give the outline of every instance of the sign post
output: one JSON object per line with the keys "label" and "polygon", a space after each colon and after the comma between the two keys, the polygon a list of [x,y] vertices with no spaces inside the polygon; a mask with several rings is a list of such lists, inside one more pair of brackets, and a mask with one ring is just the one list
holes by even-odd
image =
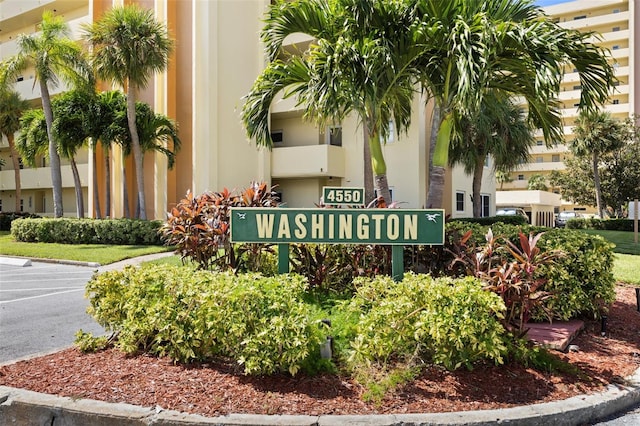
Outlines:
{"label": "sign post", "polygon": [[403,262],[403,245],[444,245],[444,210],[438,209],[423,210],[393,209],[285,209],[263,208],[231,208],[230,234],[232,242],[263,243],[275,243],[279,246],[278,269],[281,274],[289,271],[288,243],[370,244],[392,245],[392,273],[395,280],[401,279],[404,271]]}

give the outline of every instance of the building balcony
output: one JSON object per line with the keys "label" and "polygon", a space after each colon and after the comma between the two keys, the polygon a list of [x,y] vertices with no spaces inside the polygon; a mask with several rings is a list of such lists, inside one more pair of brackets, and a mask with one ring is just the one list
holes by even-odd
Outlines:
{"label": "building balcony", "polygon": [[[40,167],[38,168],[31,168],[21,169],[20,173],[21,185],[21,189],[46,189],[52,187],[51,180],[51,171],[50,167]],[[14,169],[9,170],[4,170],[0,171],[0,190],[15,190]],[[61,166],[62,178],[62,184],[63,188],[70,188],[74,187],[73,175],[70,164]],[[89,185],[88,164],[77,164],[79,175],[83,188]]]}
{"label": "building balcony", "polygon": [[[563,129],[563,133],[565,136],[572,135],[573,133],[573,127],[575,126],[564,126]],[[538,138],[539,138],[543,137],[543,133],[541,129],[536,129],[534,132],[534,136]]]}
{"label": "building balcony", "polygon": [[[606,25],[612,25],[618,23],[628,22],[630,18],[630,14],[629,11],[621,11],[618,13],[611,13],[604,15],[593,16],[582,19],[569,19],[558,23],[564,28],[582,30],[591,30],[598,27]],[[579,15],[580,11],[576,11],[574,15]]]}
{"label": "building balcony", "polygon": [[569,152],[568,146],[564,144],[560,144],[549,147],[544,145],[540,146],[535,146],[530,149],[529,152],[531,155],[542,154],[548,154],[565,153]]}
{"label": "building balcony", "polygon": [[614,31],[606,32],[601,34],[601,38],[595,37],[590,37],[587,41],[597,44],[612,43],[618,41],[629,41],[630,33],[628,29],[624,29],[626,30]]}
{"label": "building balcony", "polygon": [[[562,82],[564,84],[568,84],[572,83],[579,84],[580,82],[579,73],[575,72],[564,74]],[[619,66],[614,69],[614,74],[618,79],[625,76],[629,76],[629,67],[625,65],[626,66]],[[628,50],[629,49],[623,49]]]}
{"label": "building balcony", "polygon": [[502,189],[500,189],[500,184],[497,184],[497,190],[526,190],[528,187],[528,181],[526,180],[514,180],[511,182],[506,182],[502,185]]}
{"label": "building balcony", "polygon": [[345,153],[342,147],[330,145],[309,145],[304,146],[273,148],[271,155],[271,174],[272,178],[292,178],[315,177],[345,177]]}
{"label": "building balcony", "polygon": [[283,100],[283,94],[281,91],[275,98],[273,102],[271,107],[271,111],[272,117],[275,115],[281,118],[288,118],[296,116],[302,116],[303,112],[303,106],[296,106],[297,102],[297,98],[293,96]]}
{"label": "building balcony", "polygon": [[566,169],[566,165],[562,162],[543,162],[541,163],[529,163],[518,166],[517,171],[520,172],[529,172],[540,173],[549,172],[555,170],[562,170]]}

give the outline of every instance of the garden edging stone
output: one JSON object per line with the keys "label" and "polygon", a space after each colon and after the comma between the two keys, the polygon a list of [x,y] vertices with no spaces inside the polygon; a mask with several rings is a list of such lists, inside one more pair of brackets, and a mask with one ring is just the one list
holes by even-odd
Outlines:
{"label": "garden edging stone", "polygon": [[548,425],[575,426],[606,418],[640,403],[640,367],[635,373],[627,378],[625,385],[609,385],[607,390],[600,393],[577,396],[559,401],[503,409],[440,413],[367,415],[322,415],[318,416],[296,415],[267,415],[237,414],[215,417],[207,417],[158,408],[148,408],[122,403],[110,403],[93,400],[56,396],[15,388],[0,386],[0,424],[15,425],[48,424],[59,426],[76,426],[90,424],[96,426],[197,426],[204,425],[239,426],[262,425],[304,426],[343,425],[347,426],[364,425],[392,426],[481,425],[495,425],[540,426]]}

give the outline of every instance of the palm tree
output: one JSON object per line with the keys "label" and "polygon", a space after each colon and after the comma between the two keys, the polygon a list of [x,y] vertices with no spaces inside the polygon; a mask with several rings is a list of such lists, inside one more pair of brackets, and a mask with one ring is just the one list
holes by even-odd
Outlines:
{"label": "palm tree", "polygon": [[[99,93],[90,111],[91,117],[88,130],[93,148],[94,164],[97,164],[96,147],[98,143],[102,146],[104,158],[105,176],[105,217],[111,217],[111,169],[110,165],[111,147],[117,137],[118,131],[113,130],[117,127],[114,123],[119,113],[123,111],[126,118],[126,100],[122,92],[113,90]],[[98,168],[94,167],[93,183],[94,187],[94,202],[97,217],[101,217],[98,186],[97,169]]]}
{"label": "palm tree", "polygon": [[565,66],[571,64],[578,72],[582,87],[580,109],[593,109],[596,104],[605,100],[614,81],[613,69],[607,60],[604,50],[587,40],[596,34],[562,28],[544,15],[542,11],[529,0],[501,0],[488,2],[484,0],[418,0],[416,4],[416,15],[421,22],[422,36],[421,43],[424,47],[424,61],[421,65],[421,82],[435,104],[430,143],[430,170],[428,207],[442,207],[445,169],[448,163],[449,146],[452,133],[460,132],[460,116],[473,116],[480,107],[484,95],[493,88],[523,99],[528,109],[528,120],[533,127],[541,129],[547,145],[562,139],[562,123],[557,95]]}
{"label": "palm tree", "polygon": [[22,158],[29,167],[36,167],[37,163],[37,158],[41,156],[48,157],[48,135],[46,121],[44,113],[42,109],[31,109],[24,112],[20,120],[21,125],[16,143],[16,148]]}
{"label": "palm tree", "polygon": [[90,136],[89,129],[92,124],[93,116],[90,112],[95,101],[95,93],[91,91],[71,90],[53,99],[52,104],[55,115],[52,129],[62,155],[70,161],[75,187],[77,217],[84,218],[84,199],[80,177],[75,159],[78,149],[86,145],[87,141]]}
{"label": "palm tree", "polygon": [[14,56],[7,59],[2,80],[13,81],[26,69],[33,67],[36,80],[39,84],[43,109],[45,117],[53,192],[54,216],[60,218],[63,214],[62,187],[62,180],[59,156],[55,139],[52,134],[53,113],[49,91],[49,85],[55,86],[60,78],[79,87],[94,87],[93,75],[79,45],[68,37],[70,33],[67,25],[61,17],[57,17],[50,11],[44,11],[40,32],[28,35],[24,34],[19,35],[17,42],[18,53]]}
{"label": "palm tree", "polygon": [[[141,148],[143,153],[154,151],[162,153],[167,157],[168,165],[170,169],[174,166],[176,153],[181,148],[181,142],[178,136],[178,126],[173,120],[161,114],[156,114],[149,105],[143,102],[136,102],[136,127],[140,138]],[[130,155],[132,150],[132,143],[126,120],[127,116],[126,110],[116,111],[114,121],[110,126],[108,132],[109,137],[118,143],[122,146],[122,151],[123,159]],[[126,178],[124,178],[123,194],[124,198],[125,214],[126,218],[130,216],[129,211],[128,193],[126,183]],[[140,205],[137,203],[138,215],[140,211]]]}
{"label": "palm tree", "polygon": [[162,72],[166,69],[173,46],[165,25],[155,20],[152,10],[145,10],[136,6],[114,7],[94,24],[85,26],[85,38],[93,48],[93,61],[98,77],[115,82],[126,90],[128,126],[131,136],[136,173],[136,180],[140,210],[140,218],[146,219],[143,166],[143,155],[136,127],[136,95],[139,90],[146,87],[155,72]]}
{"label": "palm tree", "polygon": [[[421,51],[414,42],[414,32],[418,30],[410,4],[404,2],[368,0],[339,0],[329,1],[304,0],[295,2],[279,2],[271,6],[261,36],[271,61],[256,80],[246,99],[242,113],[242,119],[249,137],[260,146],[273,147],[269,127],[269,108],[276,95],[283,91],[285,98],[293,96],[304,109],[304,118],[313,121],[321,128],[343,120],[346,115],[353,112],[359,117],[369,147],[375,188],[387,203],[391,200],[382,143],[387,140],[391,128],[389,123],[393,120],[398,133],[406,131],[411,120],[411,103],[416,93],[415,79],[419,72],[416,68]],[[294,33],[306,33],[315,39],[307,51],[300,55],[288,55],[281,50],[284,39]]]}
{"label": "palm tree", "polygon": [[611,117],[609,113],[601,111],[585,112],[581,113],[576,121],[576,126],[573,130],[576,138],[571,143],[570,148],[575,155],[579,157],[590,157],[593,176],[598,214],[603,218],[604,210],[600,174],[598,170],[601,156],[619,149],[631,138],[628,128],[621,122]]}
{"label": "palm tree", "polygon": [[529,157],[529,149],[535,144],[535,139],[532,134],[532,130],[526,121],[523,110],[515,105],[505,94],[495,91],[491,91],[484,96],[479,108],[473,117],[463,116],[460,121],[461,135],[454,135],[451,142],[449,156],[450,165],[461,164],[464,168],[465,173],[473,176],[472,190],[473,216],[478,217],[482,216],[481,193],[481,186],[485,162],[489,156],[493,159],[493,171],[511,171],[519,164],[527,161]]}
{"label": "palm tree", "polygon": [[15,188],[15,210],[17,213],[20,209],[21,191],[21,185],[19,159],[19,155],[16,149],[14,135],[20,128],[20,118],[24,112],[29,108],[29,103],[25,100],[21,98],[17,92],[7,89],[0,88],[0,136],[5,135],[8,141],[14,170]]}
{"label": "palm tree", "polygon": [[509,172],[501,170],[497,170],[495,174],[495,178],[496,180],[500,185],[499,190],[503,190],[504,183],[509,183],[513,181],[511,177]]}

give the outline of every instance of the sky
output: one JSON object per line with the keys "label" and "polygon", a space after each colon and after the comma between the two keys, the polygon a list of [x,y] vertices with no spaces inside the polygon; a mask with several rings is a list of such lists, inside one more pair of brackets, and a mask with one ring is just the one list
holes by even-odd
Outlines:
{"label": "sky", "polygon": [[561,3],[565,3],[573,0],[536,0],[535,3],[535,4],[539,6],[544,7]]}

